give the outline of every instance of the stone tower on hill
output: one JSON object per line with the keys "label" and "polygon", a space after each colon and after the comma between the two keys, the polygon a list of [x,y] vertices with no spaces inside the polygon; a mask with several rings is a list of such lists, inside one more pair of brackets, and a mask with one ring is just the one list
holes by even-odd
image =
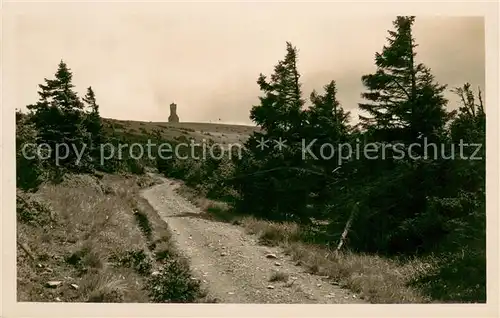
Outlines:
{"label": "stone tower on hill", "polygon": [[177,114],[177,105],[175,103],[171,103],[173,104],[170,104],[170,116],[168,118],[168,122],[177,123],[179,122],[179,118]]}

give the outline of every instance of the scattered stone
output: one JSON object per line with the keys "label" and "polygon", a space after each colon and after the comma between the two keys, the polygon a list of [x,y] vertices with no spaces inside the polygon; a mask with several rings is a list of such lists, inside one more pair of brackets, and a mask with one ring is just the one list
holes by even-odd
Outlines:
{"label": "scattered stone", "polygon": [[325,296],[327,298],[333,298],[336,296],[332,293]]}
{"label": "scattered stone", "polygon": [[37,264],[38,269],[39,268],[43,268],[43,265],[39,263],[40,264]]}
{"label": "scattered stone", "polygon": [[228,292],[229,295],[234,295],[234,292]]}
{"label": "scattered stone", "polygon": [[268,285],[267,288],[269,289],[273,289],[276,288],[272,285]]}
{"label": "scattered stone", "polygon": [[273,263],[276,265],[274,266],[281,266],[282,264],[278,262]]}
{"label": "scattered stone", "polygon": [[317,287],[321,287],[322,285],[323,284],[319,283],[318,282]]}
{"label": "scattered stone", "polygon": [[291,277],[290,278],[290,279],[295,280],[299,279],[298,278],[298,277],[293,276]]}
{"label": "scattered stone", "polygon": [[275,254],[269,253],[267,255],[266,253],[266,258],[272,259],[276,259],[277,257]]}
{"label": "scattered stone", "polygon": [[51,288],[55,288],[59,286],[59,284],[60,286],[62,282],[60,281],[50,281],[46,283],[46,286]]}
{"label": "scattered stone", "polygon": [[352,295],[353,298],[356,298],[356,295]]}
{"label": "scattered stone", "polygon": [[333,281],[335,282],[330,283],[333,285],[339,285],[339,282]]}
{"label": "scattered stone", "polygon": [[59,302],[63,301],[58,297],[57,297],[54,299],[58,302]]}
{"label": "scattered stone", "polygon": [[79,289],[79,286],[76,284],[70,284],[70,286],[76,290],[77,289]]}
{"label": "scattered stone", "polygon": [[220,253],[221,256],[227,256],[227,253],[225,252]]}

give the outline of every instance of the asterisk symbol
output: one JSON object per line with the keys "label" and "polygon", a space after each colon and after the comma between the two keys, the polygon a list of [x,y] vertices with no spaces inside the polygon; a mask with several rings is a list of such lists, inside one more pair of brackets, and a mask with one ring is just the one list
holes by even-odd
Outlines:
{"label": "asterisk symbol", "polygon": [[258,145],[256,146],[262,150],[265,150],[263,149],[270,146],[267,145],[268,141],[269,140],[265,140],[262,136],[260,140],[261,141],[257,141]]}
{"label": "asterisk symbol", "polygon": [[286,148],[285,142],[286,144],[286,140],[282,140],[281,136],[279,139],[279,141],[275,141],[276,143],[275,149],[277,147],[280,152],[285,146]]}

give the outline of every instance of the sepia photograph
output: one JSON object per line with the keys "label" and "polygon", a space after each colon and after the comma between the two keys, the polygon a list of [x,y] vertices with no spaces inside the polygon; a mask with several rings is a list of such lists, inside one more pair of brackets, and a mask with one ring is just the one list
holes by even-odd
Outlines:
{"label": "sepia photograph", "polygon": [[492,302],[487,286],[487,242],[486,193],[487,175],[498,179],[497,171],[486,172],[486,109],[499,92],[486,89],[487,58],[485,17],[477,15],[399,14],[347,14],[319,2],[180,2],[116,4],[68,2],[3,14],[3,39],[9,34],[2,50],[4,82],[12,96],[9,111],[16,130],[12,142],[12,165],[1,164],[15,175],[15,224],[7,225],[15,237],[15,291],[4,288],[19,303],[193,304],[211,307],[220,304],[484,304]]}

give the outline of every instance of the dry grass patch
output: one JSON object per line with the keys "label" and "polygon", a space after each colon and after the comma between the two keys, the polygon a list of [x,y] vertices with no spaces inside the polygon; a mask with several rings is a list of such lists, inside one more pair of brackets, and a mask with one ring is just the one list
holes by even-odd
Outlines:
{"label": "dry grass patch", "polygon": [[[174,261],[179,257],[173,246],[168,226],[139,194],[141,187],[154,185],[157,181],[146,176],[135,176],[101,175],[97,177],[86,175],[69,175],[60,185],[45,184],[34,194],[18,193],[18,252],[17,256],[18,274],[18,301],[112,302],[149,302],[154,301],[167,302],[173,299],[151,298],[151,276],[154,271],[161,271],[167,262]],[[169,250],[169,257],[156,261],[156,253]],[[195,288],[191,293],[195,300],[201,292]],[[189,264],[181,263],[187,268],[183,269],[187,276],[189,272]],[[170,289],[173,294],[177,290],[175,286]]]}
{"label": "dry grass patch", "polygon": [[286,244],[300,240],[301,235],[301,229],[296,223],[286,222],[279,223],[262,220],[252,217],[243,217],[239,223],[246,229],[249,234],[254,234],[258,236],[262,244],[272,246]]}
{"label": "dry grass patch", "polygon": [[289,274],[283,272],[275,271],[270,275],[269,282],[284,282],[288,281],[289,275]]}
{"label": "dry grass patch", "polygon": [[122,270],[118,272],[114,269],[108,269],[104,271],[94,272],[88,274],[82,284],[81,289],[82,296],[86,299],[87,302],[101,302],[108,303],[125,302],[129,299],[134,299],[138,302],[148,302],[148,298],[142,290],[141,287],[140,277],[131,270]]}
{"label": "dry grass patch", "polygon": [[203,194],[198,190],[194,189],[182,184],[177,190],[177,192],[201,210],[207,213],[207,217],[213,218],[213,220],[233,223],[238,225],[241,221],[241,216],[236,214],[231,210],[230,205],[224,202],[209,199],[203,196]]}
{"label": "dry grass patch", "polygon": [[349,252],[337,253],[330,251],[326,248],[297,242],[285,246],[290,256],[308,269],[311,273],[320,275],[327,276],[340,285],[351,290],[372,303],[425,303],[431,300],[409,285],[413,280],[428,272],[433,265],[416,259],[403,264],[380,256],[353,253]]}
{"label": "dry grass patch", "polygon": [[[103,194],[102,183],[97,179],[87,175],[71,175],[59,185],[45,184],[33,197],[48,203],[54,215],[54,221],[49,224],[34,226],[21,221],[18,224],[18,239],[28,246],[36,259],[27,258],[23,251],[18,252],[18,301],[91,301],[99,298],[91,295],[104,293],[96,291],[104,286],[115,286],[104,283],[86,284],[89,282],[124,281],[115,271],[110,270],[109,256],[115,253],[124,253],[130,249],[145,249],[146,245],[141,233],[136,225],[128,202],[116,196]],[[113,300],[133,302],[146,301],[136,293],[126,293],[119,288],[113,291]],[[62,282],[56,288],[48,289],[44,286],[47,281]],[[142,279],[138,274],[133,281]],[[97,288],[94,294],[92,285]],[[121,187],[128,188],[129,184]],[[109,298],[101,298],[105,301]]]}
{"label": "dry grass patch", "polygon": [[262,244],[284,247],[286,252],[300,265],[304,266],[312,274],[327,276],[344,287],[358,294],[367,301],[374,303],[425,303],[431,300],[416,289],[409,286],[411,282],[431,271],[435,267],[432,260],[427,261],[416,259],[402,263],[375,255],[358,254],[349,252],[335,253],[324,246],[309,244],[302,242],[304,235],[303,231],[297,223],[279,223],[262,220],[251,217],[245,217],[240,222],[250,234],[254,234],[258,236]]}

